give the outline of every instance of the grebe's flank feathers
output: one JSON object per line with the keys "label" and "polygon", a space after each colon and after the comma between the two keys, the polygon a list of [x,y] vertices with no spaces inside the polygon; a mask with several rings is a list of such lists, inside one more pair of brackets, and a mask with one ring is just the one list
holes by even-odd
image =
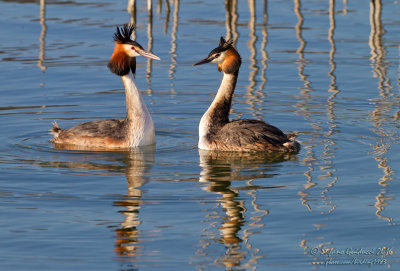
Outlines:
{"label": "grebe's flank feathers", "polygon": [[263,121],[246,119],[232,121],[226,124],[222,127],[216,130],[211,129],[206,138],[212,148],[228,151],[261,151],[265,152],[278,151],[290,151],[288,152],[298,151],[299,145],[295,140],[296,136],[291,134],[289,135],[284,134],[280,129]]}

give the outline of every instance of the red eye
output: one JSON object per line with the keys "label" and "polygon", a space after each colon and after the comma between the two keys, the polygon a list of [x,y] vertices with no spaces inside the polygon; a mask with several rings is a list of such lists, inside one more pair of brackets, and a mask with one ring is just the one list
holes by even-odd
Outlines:
{"label": "red eye", "polygon": [[215,58],[217,58],[221,55],[219,53],[215,55]]}
{"label": "red eye", "polygon": [[135,51],[137,51],[134,49],[136,48],[132,46],[131,49]]}

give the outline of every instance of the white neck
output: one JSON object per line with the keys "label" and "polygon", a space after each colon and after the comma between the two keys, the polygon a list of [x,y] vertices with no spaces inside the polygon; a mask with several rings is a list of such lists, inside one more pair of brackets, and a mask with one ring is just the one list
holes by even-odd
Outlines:
{"label": "white neck", "polygon": [[121,77],[121,78],[125,88],[127,116],[126,117],[125,122],[127,122],[128,127],[128,135],[130,142],[130,147],[134,147],[138,146],[154,144],[155,140],[154,126],[153,121],[149,112],[140,93],[137,88],[135,80],[131,71],[130,73]]}
{"label": "white neck", "polygon": [[[219,105],[222,101],[229,100],[229,106],[234,91],[237,79],[237,75],[235,74],[231,74],[223,73],[223,78],[219,88],[217,94],[214,99],[207,112],[212,111]],[[229,114],[230,107],[228,110],[228,116]]]}
{"label": "white neck", "polygon": [[199,148],[204,149],[209,149],[204,145],[206,144],[205,139],[206,136],[210,131],[213,127],[220,127],[225,124],[229,122],[229,112],[230,112],[232,96],[236,85],[238,74],[230,74],[224,73],[222,81],[217,93],[212,103],[201,119],[199,127]]}

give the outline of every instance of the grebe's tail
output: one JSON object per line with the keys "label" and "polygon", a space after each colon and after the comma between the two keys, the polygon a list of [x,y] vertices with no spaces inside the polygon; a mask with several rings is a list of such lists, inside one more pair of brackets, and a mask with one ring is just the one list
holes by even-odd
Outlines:
{"label": "grebe's tail", "polygon": [[50,130],[50,134],[54,135],[56,137],[59,135],[62,130],[58,125],[56,121],[53,122],[53,126]]}

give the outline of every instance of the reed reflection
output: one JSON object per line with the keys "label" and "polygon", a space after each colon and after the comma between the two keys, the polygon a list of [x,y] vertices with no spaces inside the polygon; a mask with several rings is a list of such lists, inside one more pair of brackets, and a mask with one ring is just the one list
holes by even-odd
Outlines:
{"label": "reed reflection", "polygon": [[343,10],[342,11],[343,15],[346,15],[348,10],[348,1],[347,0],[343,0]]}
{"label": "reed reflection", "polygon": [[[331,94],[327,98],[325,106],[327,113],[328,119],[326,128],[323,127],[324,123],[320,120],[316,118],[311,110],[313,101],[311,83],[304,71],[305,67],[310,63],[307,59],[304,52],[307,44],[302,34],[304,19],[301,9],[301,0],[295,0],[295,12],[298,18],[298,22],[295,28],[299,42],[299,47],[297,50],[299,57],[298,64],[299,76],[304,86],[301,91],[302,95],[302,99],[298,105],[299,111],[309,122],[315,131],[312,136],[311,143],[304,147],[306,153],[306,157],[303,162],[308,166],[308,170],[304,174],[307,180],[304,186],[304,190],[300,191],[299,194],[301,203],[311,212],[322,209],[321,213],[326,217],[336,209],[336,205],[328,194],[338,181],[334,160],[336,156],[336,143],[334,136],[338,129],[335,112],[337,96],[340,92],[337,86],[335,73],[336,69],[335,54],[336,54],[335,33],[336,28],[335,7],[335,0],[330,0],[328,13],[329,21],[329,28],[327,38],[330,44],[329,59],[330,69],[328,73],[330,80],[328,90]],[[309,254],[309,247],[317,247],[322,248],[332,244],[322,233],[322,229],[330,225],[325,222],[313,224],[313,235],[312,240],[324,240],[322,241],[317,241],[317,244],[308,245],[309,241],[307,235],[300,241],[300,245],[304,250],[306,254]],[[320,201],[309,200],[311,194],[317,191],[319,194]],[[315,149],[317,144],[323,146],[323,151],[322,155],[317,155]],[[318,182],[313,181],[313,174],[319,171]],[[318,260],[314,258],[313,261]]]}
{"label": "reed reflection", "polygon": [[[315,129],[320,129],[318,122],[315,118],[310,105],[312,102],[311,94],[313,90],[311,86],[311,82],[303,71],[310,62],[305,56],[304,52],[307,44],[306,40],[303,37],[303,31],[304,17],[301,8],[301,0],[294,0],[294,11],[298,19],[296,26],[295,25],[296,36],[299,42],[299,46],[296,51],[299,57],[297,62],[298,68],[298,74],[303,86],[300,88],[301,98],[296,106],[297,110],[297,114],[302,115]],[[318,184],[313,181],[312,175],[315,170],[314,167],[316,163],[317,159],[314,148],[316,147],[312,144],[303,146],[303,153],[305,153],[305,157],[303,163],[307,165],[308,169],[304,174],[307,181],[304,185],[304,190],[299,191],[300,201],[309,211],[312,211],[308,198],[311,193],[307,192]],[[313,137],[312,142],[313,142],[318,139]]]}
{"label": "reed reflection", "polygon": [[268,67],[268,66],[267,62],[269,58],[268,53],[266,47],[267,47],[268,39],[268,33],[267,29],[268,21],[268,4],[267,0],[264,0],[263,13],[263,18],[262,33],[263,39],[262,37],[261,48],[262,59],[261,61],[262,65],[261,76],[260,74],[261,79],[261,83],[259,87],[260,94],[264,97],[264,93],[263,92],[265,85],[267,82],[266,71]]}
{"label": "reed reflection", "polygon": [[[237,29],[238,25],[238,18],[239,16],[237,11],[237,7],[238,3],[237,0],[225,0],[225,18],[226,36],[226,40],[231,39],[233,40],[233,45],[236,46],[238,38],[239,38],[239,33]],[[242,114],[238,113],[236,113],[234,108],[232,108],[231,111],[232,114],[236,114],[237,117],[240,118],[242,117]]]}
{"label": "reed reflection", "polygon": [[[378,163],[378,168],[383,169],[383,175],[378,182],[381,187],[380,192],[376,197],[375,207],[376,209],[376,214],[379,218],[391,223],[393,219],[384,214],[385,209],[389,203],[388,201],[393,200],[392,196],[388,194],[388,189],[391,183],[394,178],[395,172],[390,164],[388,152],[389,154],[392,142],[398,137],[398,133],[390,123],[395,122],[399,113],[397,106],[399,101],[392,92],[393,87],[390,82],[390,78],[387,74],[387,65],[386,60],[387,50],[383,42],[384,29],[381,18],[383,5],[381,0],[370,0],[370,20],[371,28],[369,42],[371,56],[370,57],[374,76],[378,78],[378,86],[380,98],[375,102],[375,108],[371,114],[374,128],[373,130],[378,137],[374,146],[373,144],[373,153],[374,158]],[[393,115],[390,114],[394,111]]]}
{"label": "reed reflection", "polygon": [[[329,86],[329,91],[333,93],[328,99],[328,107],[330,119],[330,124],[333,124],[336,118],[333,112],[334,106],[334,100],[340,92],[337,88],[335,70],[336,72],[336,64],[335,60],[336,46],[334,36],[335,31],[336,27],[335,12],[335,0],[330,0],[329,11],[329,15],[330,27],[328,33],[328,39],[331,46],[329,54],[329,63],[331,68],[328,74],[331,78],[331,83]],[[332,134],[332,130],[330,130],[330,134]]]}
{"label": "reed reflection", "polygon": [[[153,48],[153,16],[152,1],[148,0],[147,3],[148,14],[147,35],[148,41],[147,50],[151,52]],[[137,13],[136,0],[128,0],[127,9],[127,10],[131,15],[130,23],[134,26],[136,27]],[[152,60],[147,58],[146,80],[150,85],[151,83],[152,69]],[[132,32],[132,38],[134,41],[137,37],[136,32],[136,30]],[[159,12],[161,12],[161,5],[160,0],[158,5],[159,7]],[[147,91],[151,94],[152,90],[150,87]]]}
{"label": "reed reflection", "polygon": [[[151,2],[151,0],[149,0],[150,4],[148,4],[148,25],[147,29],[148,41],[148,49],[146,49],[150,52],[152,52],[153,46],[153,12]],[[151,84],[152,63],[152,59],[148,58],[147,61],[147,68],[146,79],[149,85],[150,84]],[[149,89],[150,94],[151,93],[151,89]]]}
{"label": "reed reflection", "polygon": [[260,121],[263,117],[260,106],[258,105],[262,104],[262,100],[260,98],[260,91],[257,93],[255,93],[256,89],[255,88],[257,83],[256,78],[258,74],[259,69],[257,61],[257,52],[256,45],[258,38],[256,34],[256,11],[255,0],[249,0],[248,2],[250,15],[249,20],[248,26],[250,31],[249,36],[250,38],[248,42],[248,46],[251,53],[249,59],[251,63],[249,69],[250,69],[249,78],[249,85],[247,86],[248,92],[248,97],[247,102],[250,106],[252,115]]}
{"label": "reed reflection", "polygon": [[[269,212],[258,204],[258,190],[278,188],[283,186],[268,186],[256,185],[251,183],[257,179],[273,177],[280,162],[290,159],[296,159],[295,155],[286,154],[242,153],[218,152],[199,150],[201,172],[199,181],[205,184],[204,189],[210,193],[219,195],[216,206],[206,210],[207,216],[204,221],[207,225],[202,234],[203,238],[200,242],[201,248],[195,253],[203,258],[210,258],[214,262],[208,264],[217,264],[223,266],[228,270],[244,268],[256,268],[258,259],[262,257],[259,253],[261,249],[253,246],[252,240],[257,237],[257,230],[266,226],[263,221]],[[215,246],[219,247],[220,243],[224,245],[223,249],[224,253],[215,256]],[[246,181],[245,185],[241,186],[231,183],[235,181]],[[202,270],[205,264],[199,264],[198,268]]]}
{"label": "reed reflection", "polygon": [[165,0],[165,11],[166,9],[165,22],[164,33],[166,34],[168,30],[169,21],[170,11],[170,5],[169,0]]}
{"label": "reed reflection", "polygon": [[249,38],[248,45],[249,49],[251,53],[250,58],[251,65],[250,66],[250,76],[249,78],[250,84],[248,87],[249,90],[254,90],[254,86],[256,85],[255,79],[259,69],[257,63],[257,54],[256,45],[258,38],[256,34],[256,13],[255,0],[249,0],[248,2],[250,15],[249,18],[248,27],[250,31],[249,34],[250,40]]}
{"label": "reed reflection", "polygon": [[[177,64],[177,59],[176,61],[177,55],[177,37],[179,18],[179,9],[180,1],[178,0],[174,0],[174,1],[173,24],[171,36],[171,49],[169,53],[171,56],[171,62],[169,70],[169,75],[170,79],[174,80],[175,76],[174,76]],[[175,92],[174,88],[171,88],[173,92]]]}
{"label": "reed reflection", "polygon": [[325,136],[326,137],[324,149],[324,154],[322,157],[326,164],[324,168],[324,173],[323,178],[329,181],[325,188],[321,193],[324,203],[331,209],[327,212],[332,212],[336,207],[328,198],[326,194],[334,185],[338,180],[338,178],[335,174],[336,170],[333,159],[337,156],[335,150],[337,144],[333,136],[338,129],[335,112],[336,98],[340,92],[336,85],[336,77],[335,73],[336,67],[335,57],[336,49],[334,35],[336,27],[335,12],[335,0],[329,0],[329,15],[330,27],[328,31],[328,39],[331,46],[329,54],[329,63],[331,68],[327,75],[331,78],[331,82],[329,85],[329,90],[332,94],[328,97],[326,106],[328,118],[328,130]]}
{"label": "reed reflection", "polygon": [[233,41],[233,45],[236,46],[237,40],[238,40],[239,34],[237,30],[237,22],[238,18],[237,7],[237,0],[225,0],[225,8],[226,12],[225,17],[226,34],[226,38],[227,40],[232,39]]}
{"label": "reed reflection", "polygon": [[[329,200],[326,194],[334,185],[339,180],[335,174],[336,170],[333,165],[335,156],[336,143],[333,136],[338,129],[335,112],[336,98],[340,92],[336,84],[336,74],[335,76],[336,65],[335,58],[336,48],[334,35],[336,27],[335,12],[335,0],[329,0],[329,13],[328,11],[330,26],[328,32],[328,40],[331,47],[329,53],[329,63],[331,68],[327,75],[331,78],[328,90],[332,93],[327,99],[326,103],[327,115],[329,119],[328,122],[327,132],[323,132],[323,128],[320,121],[313,116],[313,112],[306,112],[307,108],[313,108],[308,104],[312,102],[310,83],[303,71],[306,66],[309,62],[305,56],[304,51],[307,44],[302,35],[304,18],[301,11],[301,1],[295,0],[295,12],[298,18],[298,22],[295,28],[300,45],[297,51],[299,58],[298,64],[299,66],[299,76],[304,85],[302,89],[302,99],[298,105],[299,113],[303,115],[317,131],[320,130],[318,137],[311,141],[315,143],[318,141],[324,145],[323,150],[323,154],[319,160],[314,152],[314,143],[304,147],[306,153],[306,157],[304,161],[310,168],[305,173],[308,182],[304,185],[305,190],[299,192],[301,203],[311,212],[312,208],[308,202],[309,190],[319,184],[313,181],[311,172],[315,172],[314,165],[318,163],[322,173],[317,177],[322,181],[318,182],[322,185],[321,197],[324,205],[329,208],[328,213],[335,209],[335,205]],[[322,184],[327,181],[326,185]]]}
{"label": "reed reflection", "polygon": [[46,42],[45,39],[47,31],[46,20],[46,4],[45,0],[40,0],[40,18],[41,32],[39,40],[40,41],[39,54],[38,67],[44,72],[47,68],[47,66],[43,64],[45,57]]}
{"label": "reed reflection", "polygon": [[[250,14],[248,23],[249,33],[248,47],[251,54],[249,58],[250,62],[249,84],[247,87],[247,98],[246,102],[250,105],[251,114],[257,119],[262,119],[263,117],[262,106],[264,94],[264,88],[267,80],[266,75],[267,63],[268,55],[266,49],[268,35],[267,30],[268,17],[267,10],[267,0],[264,0],[263,13],[263,20],[262,33],[263,37],[261,45],[262,63],[263,67],[261,77],[262,82],[256,91],[257,77],[260,70],[257,57],[257,50],[256,46],[258,39],[256,28],[257,24],[256,9],[256,0],[249,0],[248,5]],[[237,28],[238,26],[237,0],[225,0],[225,15],[226,37],[228,39],[232,39],[235,46],[239,35]]]}
{"label": "reed reflection", "polygon": [[[303,36],[303,31],[304,17],[301,10],[301,0],[294,0],[294,11],[298,19],[298,21],[295,27],[296,35],[299,42],[299,46],[296,51],[299,56],[299,60],[297,61],[298,65],[298,74],[300,78],[304,85],[301,89],[301,93],[306,101],[310,100],[309,92],[312,91],[311,85],[311,81],[308,79],[308,75],[304,74],[304,70],[306,66],[310,61],[305,57],[304,53],[307,43]],[[297,107],[302,108],[304,107],[301,104]]]}
{"label": "reed reflection", "polygon": [[[131,15],[130,23],[136,28],[137,13],[136,6],[136,0],[128,0],[127,10]],[[136,31],[133,31],[132,35],[132,39],[135,40],[136,40]]]}

